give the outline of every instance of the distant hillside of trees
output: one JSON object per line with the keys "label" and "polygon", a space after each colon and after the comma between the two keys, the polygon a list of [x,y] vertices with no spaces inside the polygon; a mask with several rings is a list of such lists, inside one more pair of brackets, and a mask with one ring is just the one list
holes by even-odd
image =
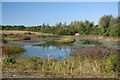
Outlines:
{"label": "distant hillside of trees", "polygon": [[94,22],[91,22],[87,20],[83,21],[85,22],[81,21],[73,21],[68,25],[67,26],[66,21],[63,25],[61,22],[55,25],[56,26],[51,26],[48,24],[43,23],[42,25],[38,26],[36,26],[26,27],[22,25],[18,26],[14,25],[15,26],[8,25],[4,26],[3,24],[2,26],[2,30],[18,30],[31,31],[40,32],[47,33],[51,33],[61,35],[74,35],[76,33],[80,33],[80,35],[99,35],[110,36],[116,38],[120,37],[120,17],[118,17],[116,18],[111,15],[105,15],[101,17],[98,23],[98,25],[94,25]]}

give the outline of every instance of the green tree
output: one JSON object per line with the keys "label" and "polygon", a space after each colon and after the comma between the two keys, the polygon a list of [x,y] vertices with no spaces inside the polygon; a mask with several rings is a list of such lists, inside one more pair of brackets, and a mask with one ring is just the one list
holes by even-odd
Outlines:
{"label": "green tree", "polygon": [[105,15],[101,17],[98,23],[98,27],[100,28],[104,28],[109,27],[111,18],[112,18],[112,15]]}
{"label": "green tree", "polygon": [[109,35],[108,31],[107,31],[110,26],[110,22],[112,17],[112,15],[105,15],[101,17],[98,23],[98,27],[101,28],[101,31],[104,36],[109,36]]}

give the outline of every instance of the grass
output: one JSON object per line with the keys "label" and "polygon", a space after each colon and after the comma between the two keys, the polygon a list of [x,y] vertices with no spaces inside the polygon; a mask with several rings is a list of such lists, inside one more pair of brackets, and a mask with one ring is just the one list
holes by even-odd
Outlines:
{"label": "grass", "polygon": [[14,34],[27,34],[25,33],[29,34],[30,33],[35,36],[36,34],[36,36],[41,35],[43,35],[50,36],[54,34],[41,33],[39,32],[27,31],[21,31],[17,30],[19,31],[15,30],[2,30],[2,33],[5,34],[13,33]]}
{"label": "grass", "polygon": [[90,44],[97,45],[101,45],[102,43],[95,41],[86,40],[82,41],[82,44]]}
{"label": "grass", "polygon": [[[21,53],[25,50],[22,48],[18,47],[4,44],[3,46],[2,44],[2,51],[3,55],[10,55],[4,58],[6,59],[3,59],[2,68],[3,66],[3,73],[8,72],[6,73],[12,72],[21,74],[26,75],[34,75],[32,76],[38,75],[41,79],[41,77],[45,77],[46,75],[50,75],[51,78],[118,78],[119,70],[120,62],[119,64],[118,57],[118,50],[111,48],[107,48],[103,46],[93,47],[94,48],[81,49],[77,48],[75,52],[70,54],[70,58],[65,59],[67,60],[62,60],[62,61],[58,59],[59,60],[41,58],[33,57],[16,57],[13,55],[17,53]],[[42,45],[46,46],[57,45],[69,45],[66,43],[74,39],[67,37],[66,37],[61,39],[57,42],[52,41],[54,42],[49,41]],[[14,36],[14,38],[21,37],[20,33],[15,35],[10,34],[8,35],[2,35],[5,37],[11,36],[11,38],[13,38],[12,36]],[[91,42],[86,42],[84,43],[87,44]],[[37,44],[36,46],[38,46]]]}
{"label": "grass", "polygon": [[101,35],[82,35],[78,36],[74,36],[77,37],[84,39],[96,39],[106,41],[120,41],[120,38],[116,39],[118,38],[109,37],[105,37]]}
{"label": "grass", "polygon": [[35,35],[35,33],[27,32],[26,32],[22,34],[29,35]]}
{"label": "grass", "polygon": [[28,36],[27,36],[20,34],[14,34],[11,33],[7,34],[2,34],[2,38],[6,40],[29,40],[32,39]]}
{"label": "grass", "polygon": [[110,55],[112,56],[105,58],[107,59],[97,60],[92,60],[88,58],[81,59],[81,57],[71,57],[68,61],[68,59],[63,61],[57,60],[44,59],[33,57],[17,58],[12,57],[8,58],[7,57],[4,61],[3,68],[3,72],[12,72],[23,73],[27,73],[27,75],[34,73],[41,73],[39,74],[43,76],[47,75],[51,75],[51,77],[59,77],[76,78],[88,78],[86,77],[91,78],[117,78],[117,70],[116,72],[117,66],[114,66],[115,62],[117,65],[116,59],[117,61],[117,56],[115,55]]}
{"label": "grass", "polygon": [[48,36],[50,35],[40,35],[36,37],[45,38],[55,37],[59,37],[60,36],[52,35]]}
{"label": "grass", "polygon": [[[58,59],[59,60],[49,59],[51,58],[47,59],[34,57],[23,57],[25,58],[17,57],[10,57],[6,58],[3,62],[3,73],[6,72],[11,72],[20,73],[26,75],[39,75],[39,77],[44,77],[48,75],[50,75],[51,78],[117,78],[118,76],[119,64],[117,51],[114,51],[112,48],[108,57],[108,55],[104,55],[104,57],[103,57],[99,55],[95,55],[93,56],[89,55],[91,51],[88,54],[84,55],[80,54],[80,52],[76,53],[78,55],[71,55],[69,59],[63,60],[62,61]],[[99,54],[105,54],[103,53],[105,52],[101,53]],[[101,50],[103,49],[102,47]],[[107,49],[106,47],[105,49]]]}
{"label": "grass", "polygon": [[17,53],[21,53],[25,51],[23,48],[15,46],[4,44],[2,46],[2,55],[15,55]]}
{"label": "grass", "polygon": [[58,40],[53,40],[56,42],[75,42],[75,39],[67,37],[63,37],[65,38],[62,38]]}
{"label": "grass", "polygon": [[30,40],[32,38],[28,37],[26,37],[22,36],[24,37],[19,38],[21,37],[17,38],[9,37],[3,38],[8,41],[10,40],[11,41],[24,40]]}
{"label": "grass", "polygon": [[25,36],[27,37],[24,37],[20,40],[30,40],[32,38]]}

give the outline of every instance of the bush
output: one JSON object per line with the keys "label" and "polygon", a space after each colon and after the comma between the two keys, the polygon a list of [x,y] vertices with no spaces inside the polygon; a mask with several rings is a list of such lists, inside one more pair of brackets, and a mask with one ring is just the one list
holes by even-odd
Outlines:
{"label": "bush", "polygon": [[69,55],[76,56],[84,56],[89,57],[93,59],[102,59],[103,57],[107,58],[108,57],[112,54],[116,55],[120,52],[116,49],[112,48],[108,48],[104,46],[95,46],[97,47],[85,48],[82,49],[80,48],[77,49],[72,53]]}
{"label": "bush", "polygon": [[13,35],[13,33],[9,33],[8,35]]}
{"label": "bush", "polygon": [[33,33],[29,32],[25,32],[27,33],[22,33],[24,34],[31,35]]}
{"label": "bush", "polygon": [[28,37],[24,37],[23,40],[30,40],[32,38]]}
{"label": "bush", "polygon": [[25,49],[20,47],[8,45],[2,45],[2,54],[5,55],[12,55],[17,53],[21,53],[25,51]]}
{"label": "bush", "polygon": [[110,35],[106,32],[105,34],[104,32],[104,37],[108,36]]}
{"label": "bush", "polygon": [[15,63],[15,56],[8,56],[10,57],[6,57],[4,61],[4,65],[5,63],[6,65],[10,63]]}
{"label": "bush", "polygon": [[114,72],[118,71],[118,65],[119,67],[118,63],[119,65],[118,60],[118,56],[116,55],[111,55],[108,57],[107,58],[105,61],[106,62],[102,64],[101,67],[101,71],[104,72],[108,73],[109,72]]}
{"label": "bush", "polygon": [[2,34],[2,38],[7,37],[7,34]]}
{"label": "bush", "polygon": [[110,64],[109,68],[110,66],[110,70],[117,71],[118,63],[118,56],[116,55],[110,55],[107,59],[107,61],[106,62]]}
{"label": "bush", "polygon": [[2,43],[7,43],[7,41],[6,40],[2,38]]}

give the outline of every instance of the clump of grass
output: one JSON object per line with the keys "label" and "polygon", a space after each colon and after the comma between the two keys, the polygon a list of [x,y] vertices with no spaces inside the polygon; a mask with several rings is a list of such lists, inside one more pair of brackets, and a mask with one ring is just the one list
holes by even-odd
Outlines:
{"label": "clump of grass", "polygon": [[119,66],[120,62],[118,60],[118,56],[116,55],[112,55],[114,54],[111,55],[104,60],[106,61],[103,61],[102,65],[100,67],[101,72],[111,73],[114,72],[118,72],[119,70]]}
{"label": "clump of grass", "polygon": [[2,38],[3,38],[7,37],[7,34],[2,34]]}
{"label": "clump of grass", "polygon": [[101,45],[102,43],[95,41],[85,40],[81,43],[84,44],[92,44],[97,45]]}
{"label": "clump of grass", "polygon": [[32,38],[28,37],[24,37],[21,39],[26,40],[30,40]]}
{"label": "clump of grass", "polygon": [[12,35],[7,35],[7,37],[12,38],[20,38],[24,36],[20,34],[14,34]]}
{"label": "clump of grass", "polygon": [[11,56],[5,58],[3,63],[7,66],[7,65],[11,63],[15,63],[15,56],[11,55]]}
{"label": "clump of grass", "polygon": [[4,44],[2,46],[2,55],[13,55],[17,53],[21,53],[25,51],[25,49],[20,47],[10,45]]}
{"label": "clump of grass", "polygon": [[33,34],[30,32],[27,32],[22,34],[31,35]]}
{"label": "clump of grass", "polygon": [[9,35],[15,35],[12,33],[8,33],[10,34],[6,34]]}
{"label": "clump of grass", "polygon": [[69,38],[62,38],[58,40],[53,40],[56,42],[75,42],[75,39]]}
{"label": "clump of grass", "polygon": [[36,37],[46,38],[51,37],[60,37],[58,36],[57,36],[53,35],[55,36],[51,35],[52,36],[44,35],[40,35]]}

